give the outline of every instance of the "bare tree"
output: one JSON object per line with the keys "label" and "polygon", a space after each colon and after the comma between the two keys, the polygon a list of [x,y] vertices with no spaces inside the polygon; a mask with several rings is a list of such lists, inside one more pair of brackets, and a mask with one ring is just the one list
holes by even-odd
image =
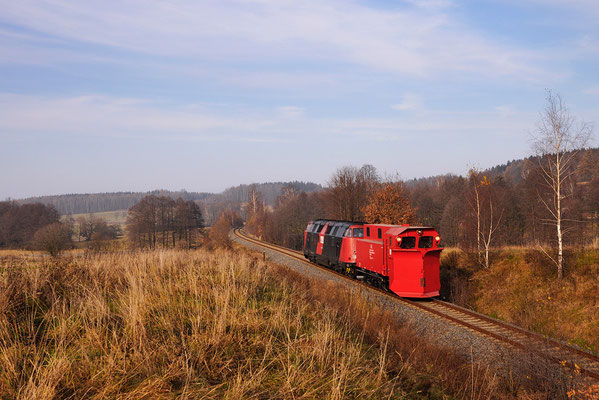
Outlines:
{"label": "bare tree", "polygon": [[561,96],[548,89],[546,99],[546,107],[541,113],[532,142],[533,147],[537,154],[538,166],[543,183],[548,189],[551,197],[547,198],[539,194],[539,199],[549,213],[549,217],[544,221],[556,226],[557,252],[557,258],[546,253],[556,265],[558,278],[563,278],[563,237],[565,232],[563,228],[563,200],[571,194],[568,184],[573,173],[572,162],[578,153],[587,143],[592,133],[592,126],[584,122],[578,122],[566,106]]}
{"label": "bare tree", "polygon": [[482,204],[485,205],[482,217],[479,221],[483,224],[479,224],[479,236],[482,240],[485,252],[484,261],[484,266],[488,269],[490,265],[489,254],[490,246],[495,234],[501,223],[503,215],[503,209],[497,205],[499,199],[496,199],[494,187],[491,187],[491,184],[485,175],[480,183],[482,191]]}
{"label": "bare tree", "polygon": [[470,205],[476,215],[476,219],[477,227],[476,231],[477,241],[477,254],[479,265],[481,262],[481,215],[480,194],[479,173],[473,168],[469,171],[470,181],[472,182],[474,191],[474,198]]}
{"label": "bare tree", "polygon": [[346,166],[338,169],[331,178],[325,199],[326,207],[328,216],[332,218],[353,221],[362,220],[364,216],[361,209],[366,205],[371,194],[376,188],[379,183],[379,178],[378,174],[373,166],[367,164],[359,169],[352,166]]}
{"label": "bare tree", "polygon": [[[477,171],[473,168],[469,172],[472,188],[471,197],[468,202],[474,214],[476,221],[477,254],[478,262],[486,268],[490,267],[489,251],[496,232],[500,225],[503,215],[503,210],[497,191],[496,184],[491,182],[486,176]],[[484,246],[484,264],[482,258],[482,250]]]}
{"label": "bare tree", "polygon": [[56,222],[45,226],[35,232],[32,244],[34,248],[48,252],[53,257],[58,255],[63,250],[67,249],[71,244],[71,231],[68,225],[60,222]]}

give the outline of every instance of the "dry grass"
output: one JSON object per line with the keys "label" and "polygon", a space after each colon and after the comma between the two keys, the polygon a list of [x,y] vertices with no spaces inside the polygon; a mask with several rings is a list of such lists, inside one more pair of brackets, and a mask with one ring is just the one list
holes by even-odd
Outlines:
{"label": "dry grass", "polygon": [[[126,218],[128,210],[126,208],[121,210],[111,211],[91,213],[86,213],[74,214],[70,215],[76,220],[77,218],[82,216],[88,218],[90,214],[97,218],[103,219],[107,224],[124,226],[126,222]],[[66,218],[67,216],[62,217]]]}
{"label": "dry grass", "polygon": [[2,312],[0,331],[0,391],[4,398],[161,398],[297,398],[392,397],[403,393],[396,379],[387,378],[383,353],[367,343],[343,320],[324,306],[312,303],[296,288],[273,280],[269,268],[246,255],[239,257],[231,252],[192,252],[170,251],[127,255],[104,255],[85,260],[75,259],[34,264],[30,262],[3,268],[0,278],[0,308]]}
{"label": "dry grass", "polygon": [[484,368],[470,365],[449,352],[431,345],[388,314],[352,293],[338,287],[317,285],[280,267],[264,263],[249,252],[215,251],[172,251],[106,254],[83,258],[65,258],[40,262],[13,260],[0,266],[0,395],[2,399],[102,398],[138,399],[203,398],[243,399],[431,398],[461,398],[482,399],[511,395],[505,383]]}
{"label": "dry grass", "polygon": [[[24,259],[31,258],[29,259],[44,257],[48,256],[47,252],[35,250],[9,249],[0,249],[0,260],[4,259],[13,258],[17,258]],[[71,249],[62,252],[62,254],[69,256],[74,256],[83,255],[84,251],[83,249]]]}
{"label": "dry grass", "polygon": [[489,269],[477,267],[475,255],[459,251],[447,252],[441,257],[442,290],[447,299],[461,305],[470,307],[480,312],[515,324],[530,330],[576,344],[588,350],[599,353],[599,251],[589,247],[583,250],[569,249],[566,253],[565,277],[561,280],[557,280],[555,267],[540,250],[520,248],[502,249],[493,253],[494,261]]}
{"label": "dry grass", "polygon": [[554,267],[538,251],[533,251],[505,254],[488,270],[479,271],[474,275],[477,285],[475,305],[476,309],[487,314],[495,316],[531,330],[577,344],[590,350],[599,350],[599,252],[595,250],[587,250],[569,255],[565,279],[556,280]]}

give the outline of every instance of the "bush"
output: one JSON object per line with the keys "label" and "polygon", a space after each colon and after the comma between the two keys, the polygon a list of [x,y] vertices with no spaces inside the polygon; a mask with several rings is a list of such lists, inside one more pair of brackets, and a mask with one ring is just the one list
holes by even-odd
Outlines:
{"label": "bush", "polygon": [[52,256],[57,256],[61,251],[70,247],[72,243],[71,240],[71,231],[67,225],[59,222],[57,222],[44,226],[35,232],[32,244],[33,248],[47,252]]}

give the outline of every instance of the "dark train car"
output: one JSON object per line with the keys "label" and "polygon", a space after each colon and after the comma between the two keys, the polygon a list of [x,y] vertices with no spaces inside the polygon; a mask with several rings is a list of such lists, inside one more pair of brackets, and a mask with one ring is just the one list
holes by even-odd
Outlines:
{"label": "dark train car", "polygon": [[306,229],[304,241],[304,255],[309,260],[345,273],[357,279],[364,280],[378,287],[384,288],[404,297],[424,298],[438,296],[440,287],[439,271],[440,237],[434,228],[424,227],[356,223],[344,221],[318,220],[310,223]]}
{"label": "dark train car", "polygon": [[344,234],[351,223],[343,221],[323,220],[318,220],[309,224],[305,232],[304,243],[304,256],[314,262],[331,267],[336,267],[340,265],[339,260]]}

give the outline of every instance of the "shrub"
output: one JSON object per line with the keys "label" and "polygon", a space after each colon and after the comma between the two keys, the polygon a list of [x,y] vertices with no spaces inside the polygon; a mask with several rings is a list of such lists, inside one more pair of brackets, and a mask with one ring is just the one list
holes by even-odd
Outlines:
{"label": "shrub", "polygon": [[61,251],[71,247],[71,231],[67,225],[59,222],[56,222],[45,226],[35,232],[32,244],[33,248],[47,252],[52,256],[57,256]]}

